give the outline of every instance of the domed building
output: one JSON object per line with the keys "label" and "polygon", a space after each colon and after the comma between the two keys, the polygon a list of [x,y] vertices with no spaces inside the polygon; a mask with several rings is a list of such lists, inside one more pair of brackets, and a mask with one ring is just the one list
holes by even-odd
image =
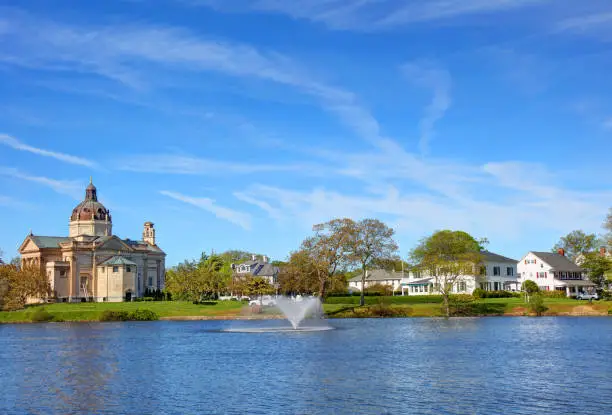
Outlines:
{"label": "domed building", "polygon": [[142,238],[138,240],[122,239],[112,234],[112,218],[110,212],[98,199],[97,190],[91,180],[85,191],[85,198],[72,211],[69,224],[69,236],[65,237],[35,235],[31,232],[26,238],[19,249],[22,265],[37,266],[47,275],[55,297],[59,301],[67,302],[82,301],[130,301],[134,298],[143,296],[146,289],[164,289],[165,261],[165,253],[156,243],[154,223],[148,221],[144,223]]}

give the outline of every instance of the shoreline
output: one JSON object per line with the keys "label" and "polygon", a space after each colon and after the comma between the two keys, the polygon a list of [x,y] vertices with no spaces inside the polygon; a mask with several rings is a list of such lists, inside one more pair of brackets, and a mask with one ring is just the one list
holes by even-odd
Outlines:
{"label": "shoreline", "polygon": [[[153,321],[246,321],[283,320],[287,318],[281,315],[247,316],[225,315],[210,316],[198,315],[187,315],[185,316],[165,316]],[[410,319],[445,318],[444,316],[438,315],[388,316],[370,316],[348,315],[346,316],[330,316],[325,318],[329,320],[356,319],[396,319],[401,318]],[[108,322],[96,320],[72,320],[58,321],[36,322],[29,320],[23,320],[21,321],[6,321],[0,322],[0,325],[6,325],[15,324],[19,325],[26,324],[43,324],[54,323],[58,324],[67,323],[122,323],[133,322],[136,320],[128,321],[114,321]],[[587,312],[572,312],[545,313],[538,317],[612,317],[610,314],[595,310],[591,310]],[[502,313],[504,314],[452,316],[451,319],[464,318],[479,318],[502,317],[524,317],[537,318],[536,314]]]}

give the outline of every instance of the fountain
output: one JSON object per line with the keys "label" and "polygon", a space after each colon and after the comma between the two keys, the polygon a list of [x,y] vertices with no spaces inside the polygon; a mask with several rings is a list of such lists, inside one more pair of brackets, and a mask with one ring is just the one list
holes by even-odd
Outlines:
{"label": "fountain", "polygon": [[[334,329],[323,320],[323,314],[322,303],[318,297],[303,298],[300,296],[293,298],[280,296],[275,299],[275,305],[279,308],[291,325],[291,327],[247,327],[227,329],[223,331],[236,332],[294,332],[298,331],[302,332],[323,331]],[[319,319],[308,319],[306,318],[313,315]],[[303,324],[305,320],[309,321],[308,325]]]}

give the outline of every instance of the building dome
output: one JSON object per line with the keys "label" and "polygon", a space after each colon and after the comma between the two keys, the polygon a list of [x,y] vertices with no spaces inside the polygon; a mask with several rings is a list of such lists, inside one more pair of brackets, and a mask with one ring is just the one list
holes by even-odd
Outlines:
{"label": "building dome", "polygon": [[85,199],[72,210],[71,221],[88,220],[94,220],[111,221],[110,211],[102,204],[97,199],[97,189],[90,180],[90,183],[86,189]]}

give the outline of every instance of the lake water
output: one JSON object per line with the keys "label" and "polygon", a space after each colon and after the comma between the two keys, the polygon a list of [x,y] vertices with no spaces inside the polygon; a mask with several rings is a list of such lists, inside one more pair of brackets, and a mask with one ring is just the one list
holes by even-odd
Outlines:
{"label": "lake water", "polygon": [[239,326],[272,326],[281,322],[233,322],[211,321],[72,324],[0,325],[0,414],[52,414],[85,413],[118,414],[198,414],[203,413],[278,414],[556,414],[612,414],[612,318],[504,318],[499,318],[329,320],[338,330],[309,333],[225,333],[218,330]]}

